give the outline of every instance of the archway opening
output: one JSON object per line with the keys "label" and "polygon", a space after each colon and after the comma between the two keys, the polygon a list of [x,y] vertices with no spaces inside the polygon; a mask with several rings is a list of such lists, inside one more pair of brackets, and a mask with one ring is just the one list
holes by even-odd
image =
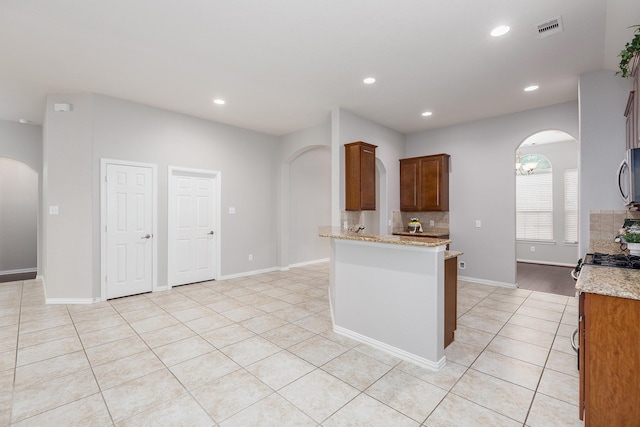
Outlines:
{"label": "archway opening", "polygon": [[0,157],[0,282],[6,282],[31,279],[35,278],[37,273],[37,244],[38,192],[38,174],[29,166],[19,161],[10,158]]}
{"label": "archway opening", "polygon": [[515,197],[517,282],[519,287],[538,291],[569,295],[575,294],[574,284],[570,276],[570,271],[578,259],[579,234],[578,219],[578,143],[572,136],[562,131],[548,130],[531,135],[516,148],[514,174],[516,193]]}

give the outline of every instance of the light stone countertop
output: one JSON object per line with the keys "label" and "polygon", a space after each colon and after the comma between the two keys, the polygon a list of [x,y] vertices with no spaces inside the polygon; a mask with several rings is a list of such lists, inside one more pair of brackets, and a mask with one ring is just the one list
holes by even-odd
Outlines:
{"label": "light stone countertop", "polygon": [[394,244],[411,246],[434,247],[449,244],[452,240],[426,237],[416,237],[393,235],[382,235],[355,233],[339,227],[324,226],[319,228],[319,236],[339,239]]}
{"label": "light stone countertop", "polygon": [[577,291],[624,298],[640,300],[640,270],[589,265],[583,265],[580,272],[576,286]]}
{"label": "light stone countertop", "polygon": [[459,256],[463,255],[463,252],[459,251],[446,250],[445,253],[445,260],[452,258],[455,258]]}

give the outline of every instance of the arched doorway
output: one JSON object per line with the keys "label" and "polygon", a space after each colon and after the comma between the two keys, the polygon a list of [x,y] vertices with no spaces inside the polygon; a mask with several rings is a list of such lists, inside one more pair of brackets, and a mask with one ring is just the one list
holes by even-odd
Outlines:
{"label": "arched doorway", "polygon": [[572,136],[562,131],[548,130],[531,135],[516,148],[515,157],[516,204],[515,208],[516,222],[516,253],[518,286],[523,288],[567,295],[575,293],[570,275],[570,268],[574,266],[578,258],[579,247],[578,206],[578,143]]}
{"label": "arched doorway", "polygon": [[318,227],[327,225],[331,223],[331,149],[327,146],[313,146],[305,149],[292,156],[289,162],[285,164],[287,179],[283,186],[283,190],[286,194],[284,206],[287,212],[284,218],[288,218],[282,226],[286,231],[283,237],[286,241],[285,265],[294,266],[312,263],[324,260],[329,257],[329,240],[318,236]]}
{"label": "arched doorway", "polygon": [[0,282],[31,279],[35,278],[37,270],[38,188],[38,174],[29,166],[19,161],[4,157],[0,157]]}

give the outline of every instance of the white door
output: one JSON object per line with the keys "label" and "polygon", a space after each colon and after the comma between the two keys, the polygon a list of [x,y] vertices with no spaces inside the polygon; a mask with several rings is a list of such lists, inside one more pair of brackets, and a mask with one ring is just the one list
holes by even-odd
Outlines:
{"label": "white door", "polygon": [[170,256],[174,271],[170,273],[170,285],[173,286],[210,280],[215,279],[215,254],[216,244],[215,215],[216,193],[215,178],[206,175],[181,172],[176,172],[171,175],[172,194],[170,202],[171,216],[170,221],[172,243]]}
{"label": "white door", "polygon": [[113,164],[106,164],[106,173],[106,293],[107,299],[153,291],[153,284],[153,189],[153,175],[151,167],[147,167]]}

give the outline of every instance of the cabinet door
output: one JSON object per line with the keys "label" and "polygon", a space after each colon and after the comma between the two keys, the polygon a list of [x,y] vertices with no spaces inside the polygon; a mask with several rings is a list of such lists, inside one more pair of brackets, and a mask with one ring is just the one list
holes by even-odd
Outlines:
{"label": "cabinet door", "polygon": [[444,155],[438,155],[436,156],[429,156],[421,158],[419,168],[420,176],[419,204],[418,211],[448,211],[449,207],[448,192],[449,194],[448,181],[448,156]]}
{"label": "cabinet door", "polygon": [[349,211],[372,210],[376,209],[375,166],[375,145],[368,144],[360,141],[360,142],[345,144],[345,210]]}
{"label": "cabinet door", "polygon": [[584,363],[580,368],[584,377],[584,415],[585,427],[594,426],[637,426],[640,419],[640,406],[637,402],[637,397],[640,393],[640,347],[638,343],[640,319],[640,300],[586,293],[584,300],[584,337],[581,343],[580,358]]}
{"label": "cabinet door", "polygon": [[636,71],[636,74],[633,80],[633,91],[634,95],[633,100],[633,112],[631,122],[632,120],[632,128],[631,135],[633,135],[632,139],[631,148],[640,148],[640,72]]}
{"label": "cabinet door", "polygon": [[634,94],[634,98],[632,106],[632,110],[631,119],[632,123],[630,127],[631,129],[630,148],[640,148],[640,55],[636,55],[634,59],[632,71],[631,75],[633,79],[633,85],[632,90]]}
{"label": "cabinet door", "polygon": [[579,383],[579,416],[580,420],[584,420],[585,406],[585,355],[586,351],[585,342],[584,302],[586,293],[581,293],[579,297],[579,321],[578,325],[579,335],[578,351]]}
{"label": "cabinet door", "polygon": [[360,156],[361,164],[360,168],[361,176],[360,196],[361,210],[376,210],[376,196],[375,173],[375,149],[366,146],[362,146]]}
{"label": "cabinet door", "polygon": [[454,341],[454,336],[457,325],[457,258],[450,258],[445,261],[444,282],[444,308],[445,312],[444,327],[444,344],[445,348]]}
{"label": "cabinet door", "polygon": [[419,169],[418,159],[412,158],[410,159],[404,159],[400,160],[400,209],[403,211],[418,211]]}
{"label": "cabinet door", "polygon": [[626,123],[626,148],[628,149],[636,147],[637,143],[637,138],[638,112],[636,111],[636,107],[637,99],[635,90],[632,90],[630,93],[625,111]]}

